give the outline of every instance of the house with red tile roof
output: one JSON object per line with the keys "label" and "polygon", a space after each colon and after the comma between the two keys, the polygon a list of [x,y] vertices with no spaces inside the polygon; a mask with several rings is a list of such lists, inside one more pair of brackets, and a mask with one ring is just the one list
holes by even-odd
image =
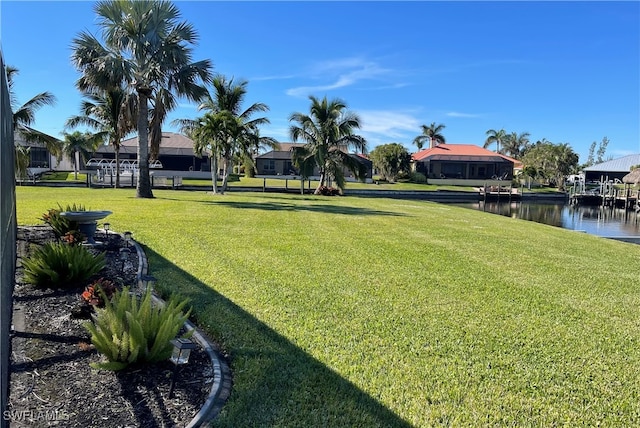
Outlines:
{"label": "house with red tile roof", "polygon": [[522,168],[521,162],[507,156],[470,144],[441,144],[420,151],[412,155],[413,170],[425,175],[429,183],[436,184],[450,184],[481,185],[488,181],[499,180],[497,181],[512,180],[516,169]]}

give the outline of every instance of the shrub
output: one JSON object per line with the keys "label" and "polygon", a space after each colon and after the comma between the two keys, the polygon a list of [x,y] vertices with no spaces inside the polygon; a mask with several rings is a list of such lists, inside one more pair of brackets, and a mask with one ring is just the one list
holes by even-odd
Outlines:
{"label": "shrub", "polygon": [[427,182],[426,176],[423,174],[419,172],[413,172],[411,175],[411,181],[415,183],[423,184]]}
{"label": "shrub", "polygon": [[136,363],[152,363],[168,359],[172,351],[171,339],[175,338],[190,314],[190,309],[186,314],[181,311],[189,301],[185,300],[178,302],[175,298],[171,298],[164,306],[153,306],[149,287],[140,300],[125,287],[122,291],[117,291],[111,300],[105,298],[105,307],[101,309],[96,309],[96,313],[93,317],[93,323],[89,322],[85,324],[85,328],[90,332],[92,342],[96,349],[106,357],[108,362],[92,363],[91,367],[117,371]]}
{"label": "shrub", "polygon": [[82,246],[72,246],[62,243],[49,243],[35,249],[31,256],[22,261],[25,281],[39,287],[68,288],[73,286],[97,273],[105,267],[105,254],[94,255]]}
{"label": "shrub", "polygon": [[326,186],[321,186],[319,189],[319,193],[320,195],[329,196],[336,196],[340,195],[340,189],[335,188]]}
{"label": "shrub", "polygon": [[76,205],[75,203],[72,205],[68,205],[63,209],[59,203],[57,209],[55,208],[50,209],[45,213],[41,219],[52,228],[56,236],[60,238],[64,236],[68,233],[77,231],[78,227],[78,223],[61,216],[60,213],[66,211],[86,211],[86,208],[82,205]]}

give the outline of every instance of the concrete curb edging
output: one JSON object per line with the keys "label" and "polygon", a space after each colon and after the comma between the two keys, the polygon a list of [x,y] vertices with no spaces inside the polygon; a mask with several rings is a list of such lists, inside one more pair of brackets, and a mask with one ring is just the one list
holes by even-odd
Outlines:
{"label": "concrete curb edging", "polygon": [[[219,348],[206,337],[190,320],[185,321],[185,328],[189,331],[193,331],[192,338],[201,346],[208,356],[211,362],[213,371],[213,382],[208,396],[200,410],[185,428],[195,428],[200,427],[214,419],[219,413],[226,402],[230,394],[232,385],[231,372],[227,363],[220,357]],[[133,238],[131,242],[137,253],[138,257],[138,267],[137,276],[138,288],[144,285],[141,277],[148,274],[148,262],[143,249]],[[155,295],[152,295],[153,302],[162,306],[165,302]]]}

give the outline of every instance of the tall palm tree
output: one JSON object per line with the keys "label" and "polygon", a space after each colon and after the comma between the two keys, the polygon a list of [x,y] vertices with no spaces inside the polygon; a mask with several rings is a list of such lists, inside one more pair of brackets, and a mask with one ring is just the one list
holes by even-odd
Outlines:
{"label": "tall palm tree", "polygon": [[97,134],[92,134],[87,132],[83,133],[79,131],[76,131],[70,134],[68,133],[63,133],[64,137],[63,146],[63,153],[73,160],[74,173],[74,177],[77,181],[78,176],[77,176],[79,167],[78,163],[80,159],[85,163],[89,156],[94,151],[102,139],[103,137]]}
{"label": "tall palm tree", "polygon": [[529,146],[529,138],[530,134],[527,132],[523,132],[519,134],[512,132],[506,136],[503,142],[503,147],[502,152],[506,155],[510,156],[516,159],[520,159],[523,155],[526,150]]}
{"label": "tall palm tree", "polygon": [[290,126],[290,134],[293,141],[303,140],[305,144],[301,149],[295,150],[294,161],[305,178],[312,174],[314,167],[319,168],[320,180],[314,194],[320,194],[328,179],[334,180],[338,188],[343,191],[346,183],[343,168],[347,169],[353,173],[355,177],[362,180],[366,174],[364,165],[351,157],[344,150],[351,148],[363,153],[366,151],[366,140],[361,136],[357,135],[353,132],[361,126],[359,117],[355,114],[347,111],[347,106],[341,99],[335,99],[328,101],[326,97],[321,100],[310,95],[311,105],[309,115],[297,112],[292,114],[289,120],[298,124]]}
{"label": "tall palm tree", "polygon": [[241,81],[236,84],[233,80],[220,75],[213,78],[213,96],[209,95],[205,97],[198,109],[208,111],[204,116],[194,121],[186,119],[173,122],[181,126],[183,132],[190,134],[195,138],[196,148],[201,151],[206,148],[211,150],[213,191],[217,194],[216,179],[218,169],[217,162],[220,158],[223,162],[223,182],[220,192],[225,193],[229,174],[232,169],[232,162],[235,156],[250,156],[256,144],[267,143],[274,145],[275,140],[259,136],[259,126],[270,122],[266,117],[251,118],[256,112],[268,111],[268,106],[263,103],[255,103],[244,110],[242,105],[247,91],[247,81]]}
{"label": "tall palm tree", "polygon": [[501,153],[501,145],[505,140],[507,136],[504,129],[497,130],[491,129],[486,132],[487,138],[485,142],[483,147],[486,149],[494,143],[496,144],[496,153]]}
{"label": "tall palm tree", "polygon": [[149,173],[149,141],[150,119],[149,104],[152,103],[151,127],[154,139],[159,143],[161,136],[161,126],[167,112],[174,106],[175,98],[181,96],[193,101],[199,101],[207,91],[199,82],[205,83],[211,80],[211,64],[209,60],[192,62],[192,45],[197,42],[197,34],[191,24],[180,20],[180,13],[176,6],[167,1],[135,0],[99,1],[95,7],[105,43],[104,47],[92,34],[83,31],[73,42],[73,61],[83,74],[78,85],[84,90],[94,87],[103,88],[124,81],[136,92],[138,99],[138,114],[137,118],[139,178],[136,193],[136,197],[153,198]]}
{"label": "tall palm tree", "polygon": [[36,130],[31,127],[35,121],[35,114],[42,106],[54,106],[56,102],[56,98],[51,92],[43,92],[36,95],[24,104],[20,105],[17,99],[14,88],[15,83],[14,78],[20,72],[17,68],[7,65],[5,68],[8,86],[10,102],[13,113],[13,131],[19,134],[22,139],[27,142],[32,142],[43,144],[49,152],[58,158],[61,156],[61,145],[60,140]]}
{"label": "tall palm tree", "polygon": [[418,150],[421,150],[423,146],[425,141],[429,140],[429,146],[432,147],[434,146],[434,142],[437,144],[444,144],[446,140],[441,131],[447,126],[440,124],[436,125],[433,121],[429,126],[421,125],[422,130],[422,134],[416,137],[413,142],[418,148]]}
{"label": "tall palm tree", "polygon": [[84,94],[88,99],[81,101],[81,115],[73,116],[67,120],[65,127],[71,128],[83,125],[97,131],[96,135],[114,148],[116,165],[117,165],[115,187],[118,188],[120,184],[120,160],[119,156],[122,138],[134,130],[136,126],[137,99],[121,87],[114,86],[106,90]]}

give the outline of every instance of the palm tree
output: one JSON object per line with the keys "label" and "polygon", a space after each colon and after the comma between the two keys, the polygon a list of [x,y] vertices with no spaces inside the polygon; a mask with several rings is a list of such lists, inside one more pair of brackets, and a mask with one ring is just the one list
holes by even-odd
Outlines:
{"label": "palm tree", "polygon": [[98,134],[92,134],[87,132],[83,133],[76,131],[70,134],[63,133],[64,137],[63,146],[63,153],[73,160],[74,173],[74,177],[77,181],[78,167],[79,156],[84,163],[100,142],[102,140],[102,136]]}
{"label": "palm tree", "polygon": [[14,77],[20,72],[17,68],[10,66],[5,66],[8,86],[10,102],[13,113],[13,131],[19,134],[22,139],[27,142],[33,142],[43,144],[50,153],[59,158],[61,154],[61,147],[60,140],[36,130],[31,127],[35,120],[35,112],[44,106],[54,106],[56,102],[55,96],[49,92],[43,92],[38,94],[22,105],[19,104],[14,90]]}
{"label": "palm tree", "polygon": [[442,130],[446,127],[442,124],[435,125],[437,124],[434,121],[430,126],[421,125],[422,130],[422,134],[416,137],[413,142],[418,148],[418,150],[421,150],[426,140],[430,141],[428,146],[433,147],[435,142],[437,144],[441,144],[445,143],[445,138],[442,134]]}
{"label": "palm tree", "polygon": [[503,153],[500,151],[500,147],[506,138],[506,133],[504,129],[497,130],[491,129],[486,132],[487,138],[483,146],[486,150],[491,144],[496,143],[496,153]]}
{"label": "palm tree", "polygon": [[524,154],[524,153],[529,147],[529,138],[530,134],[527,132],[525,132],[518,134],[516,132],[512,132],[506,136],[503,142],[503,153],[516,159],[520,159]]}
{"label": "palm tree", "polygon": [[83,125],[97,131],[97,135],[114,148],[116,165],[117,165],[115,187],[118,188],[120,184],[120,160],[119,155],[122,138],[134,130],[136,124],[134,119],[137,111],[136,98],[131,94],[126,92],[125,88],[115,86],[106,90],[93,93],[86,93],[87,99],[82,101],[81,108],[82,114],[74,116],[68,119],[65,126],[71,128]]}
{"label": "palm tree", "polygon": [[352,147],[363,153],[367,150],[365,138],[355,134],[353,130],[361,128],[359,116],[346,110],[347,106],[341,99],[327,100],[326,96],[321,100],[311,95],[310,115],[295,112],[290,116],[289,120],[298,124],[290,126],[290,134],[293,141],[303,140],[305,144],[301,149],[297,149],[294,154],[294,161],[304,177],[311,176],[314,167],[318,167],[320,175],[320,182],[314,193],[319,195],[328,180],[335,180],[336,185],[342,192],[345,186],[344,167],[352,172],[356,178],[363,180],[366,173],[364,165],[348,155],[345,151]]}
{"label": "palm tree", "polygon": [[[136,197],[153,198],[149,173],[149,130],[152,129],[152,138],[159,142],[161,137],[161,126],[166,114],[175,104],[175,96],[183,96],[192,101],[199,101],[207,90],[197,82],[207,83],[210,79],[211,64],[209,60],[192,62],[192,46],[197,40],[196,32],[190,23],[180,21],[180,12],[171,2],[144,0],[108,0],[97,3],[95,8],[105,43],[105,47],[91,34],[83,31],[73,42],[73,61],[83,74],[78,83],[82,90],[93,88],[108,88],[124,80],[138,96],[138,113],[137,117],[139,177],[136,193]],[[152,117],[150,126],[149,103],[152,104]]]}
{"label": "palm tree", "polygon": [[255,103],[242,111],[242,103],[247,91],[246,87],[249,82],[243,81],[234,84],[233,78],[228,80],[223,76],[219,75],[213,79],[214,96],[207,95],[198,109],[208,111],[204,116],[194,121],[186,119],[173,121],[181,127],[182,131],[194,138],[195,148],[200,152],[211,149],[213,192],[218,193],[217,186],[218,158],[223,160],[223,181],[220,193],[225,192],[233,158],[237,156],[250,156],[257,144],[267,143],[274,146],[276,140],[259,136],[259,126],[270,122],[266,117],[252,118],[253,114],[257,112],[268,111],[268,106],[263,103]]}
{"label": "palm tree", "polygon": [[25,180],[27,176],[27,172],[30,161],[30,147],[25,146],[21,145],[15,145],[15,172],[16,178],[21,180],[21,184]]}
{"label": "palm tree", "polygon": [[243,149],[239,156],[242,164],[245,170],[245,174],[249,177],[254,177],[256,172],[255,158],[260,151],[268,148],[274,150],[276,150],[279,146],[279,142],[275,139],[271,137],[266,137],[260,136],[260,132],[258,128],[252,133],[248,135],[246,143],[247,147]]}

